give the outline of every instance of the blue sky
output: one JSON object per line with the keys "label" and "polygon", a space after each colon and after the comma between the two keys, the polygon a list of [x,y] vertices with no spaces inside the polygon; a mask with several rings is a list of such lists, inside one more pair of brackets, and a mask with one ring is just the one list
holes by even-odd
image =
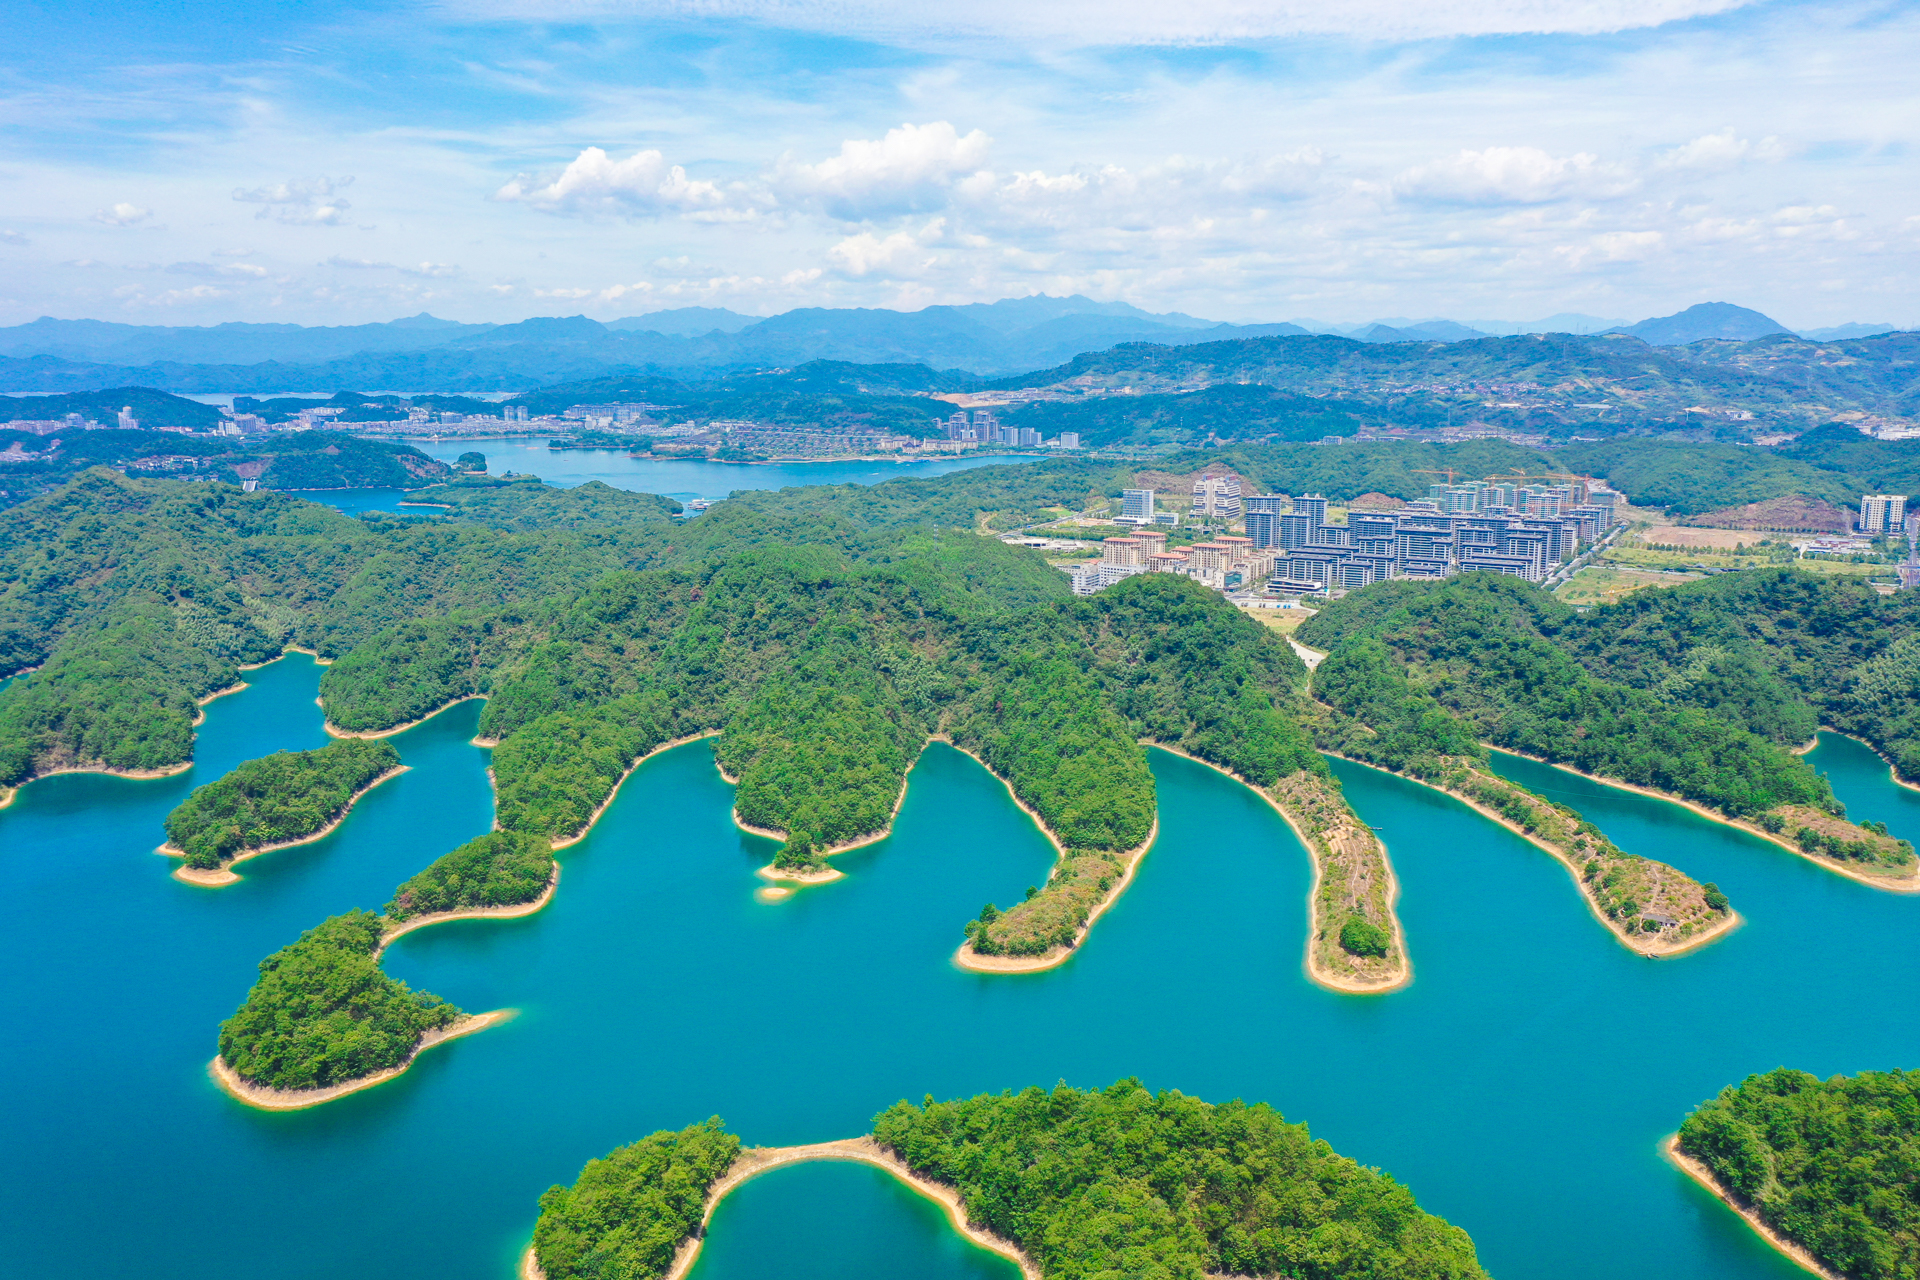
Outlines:
{"label": "blue sky", "polygon": [[583,312],[603,319],[690,304],[767,314],[798,306],[917,306],[1071,291],[1223,319],[1534,318],[1565,310],[1636,319],[1714,298],[1755,306],[1791,325],[1920,320],[1919,5],[1742,3],[1737,0],[1196,0],[1177,6],[1143,0],[951,0],[938,6],[843,0],[453,0],[441,4],[135,3],[90,9],[14,0],[0,29],[0,324],[47,314],[181,325],[247,320],[356,324],[424,310],[473,321]]}

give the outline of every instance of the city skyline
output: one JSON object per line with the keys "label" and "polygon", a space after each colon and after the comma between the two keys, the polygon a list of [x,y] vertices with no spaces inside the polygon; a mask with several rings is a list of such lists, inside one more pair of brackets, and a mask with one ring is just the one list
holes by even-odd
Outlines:
{"label": "city skyline", "polygon": [[0,239],[0,324],[47,314],[152,323],[355,323],[425,310],[469,321],[579,312],[604,319],[693,304],[767,315],[798,306],[920,306],[1070,292],[1229,321],[1362,321],[1385,315],[1533,318],[1570,310],[1635,320],[1727,295],[1799,329],[1853,321],[1907,323],[1920,270],[1920,211],[1903,167],[1920,107],[1908,70],[1920,45],[1920,17],[1911,6],[1667,0],[1475,5],[1357,5],[1329,15],[1297,5],[1021,9],[976,1],[929,19],[883,5],[469,2],[447,5],[251,6],[243,24],[215,5],[147,6],[100,17],[34,4],[13,13]]}

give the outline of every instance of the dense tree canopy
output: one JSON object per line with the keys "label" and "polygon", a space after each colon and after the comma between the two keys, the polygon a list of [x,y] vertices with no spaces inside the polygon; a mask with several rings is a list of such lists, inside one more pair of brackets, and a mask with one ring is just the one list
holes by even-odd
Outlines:
{"label": "dense tree canopy", "polygon": [[1207,1275],[1290,1276],[1303,1280],[1479,1280],[1484,1276],[1466,1233],[1421,1210],[1406,1187],[1335,1152],[1264,1104],[1210,1104],[1174,1092],[1150,1093],[1133,1079],[1095,1092],[1062,1086],[916,1106],[903,1101],[877,1117],[873,1136],[916,1172],[957,1189],[972,1220],[1022,1247],[1049,1280],[1137,1277],[1143,1280],[1198,1280]]}
{"label": "dense tree canopy", "polygon": [[224,776],[193,791],[164,821],[169,843],[184,853],[187,866],[203,869],[216,868],[243,851],[314,835],[342,817],[359,793],[401,763],[397,751],[386,741],[354,739],[337,741],[315,751],[281,752],[243,763]]}
{"label": "dense tree canopy", "polygon": [[448,1026],[460,1017],[460,1010],[430,994],[415,991],[381,971],[376,956],[384,925],[379,915],[356,910],[327,920],[261,963],[260,976],[241,1008],[219,1030],[220,1055],[241,1078],[266,1087],[290,1090],[325,1088],[406,1063],[427,1032]]}
{"label": "dense tree canopy", "polygon": [[1899,1070],[1819,1079],[1808,1073],[1781,1068],[1726,1089],[1687,1117],[1678,1134],[1681,1151],[1706,1165],[1720,1185],[1782,1235],[1807,1249],[1824,1267],[1855,1280],[1915,1280],[1920,1267],[1920,1075]]}

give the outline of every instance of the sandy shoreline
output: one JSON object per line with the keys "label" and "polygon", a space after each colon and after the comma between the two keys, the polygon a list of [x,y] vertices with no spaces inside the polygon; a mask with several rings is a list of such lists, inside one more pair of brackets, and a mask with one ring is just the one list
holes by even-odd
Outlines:
{"label": "sandy shoreline", "polygon": [[[1037,956],[984,956],[973,952],[970,942],[962,944],[952,958],[956,966],[974,972],[999,974],[1038,972],[1057,967],[1078,951],[1100,916],[1117,900],[1130,884],[1140,862],[1158,838],[1157,805],[1156,818],[1148,834],[1141,844],[1121,855],[1122,875],[1104,898],[1092,908],[1086,921],[1077,931],[1072,946],[1057,946]],[[979,756],[954,742],[947,735],[933,735],[930,740],[942,742],[970,757],[1005,787],[1009,797],[1054,847],[1058,858],[1064,860],[1067,856],[1067,849],[1039,815],[1016,794],[1010,782],[998,774]]]}
{"label": "sandy shoreline", "polygon": [[[317,841],[330,834],[344,823],[362,797],[384,782],[409,770],[411,766],[401,765],[385,772],[351,795],[341,813],[325,827],[311,834],[242,851],[220,868],[212,870],[197,869],[183,865],[172,871],[173,879],[201,887],[221,887],[239,882],[242,878],[230,869],[240,863],[268,853]],[[183,858],[186,852],[166,842],[153,852],[168,857]]]}
{"label": "sandy shoreline", "polygon": [[1323,870],[1312,839],[1272,795],[1231,770],[1182,750],[1159,742],[1148,744],[1208,767],[1238,782],[1264,799],[1284,821],[1307,853],[1313,872],[1307,900],[1309,928],[1303,969],[1311,982],[1339,993],[1366,995],[1390,993],[1409,985],[1414,976],[1402,924],[1397,914],[1399,886],[1385,843],[1375,833],[1374,838],[1379,845],[1387,878],[1387,904],[1395,941],[1401,960],[1398,972],[1385,982],[1364,983],[1321,969],[1314,953],[1314,941],[1319,934],[1318,905],[1323,878]]}
{"label": "sandy shoreline", "polygon": [[1593,916],[1626,948],[1648,958],[1661,959],[1689,953],[1727,934],[1744,922],[1737,912],[1729,909],[1725,918],[1709,929],[1692,935],[1684,941],[1669,946],[1647,947],[1625,933],[1617,922],[1605,915],[1588,891],[1579,866],[1562,850],[1530,833],[1518,824],[1464,794],[1429,783],[1423,783],[1456,799],[1489,820],[1498,824],[1550,855],[1565,868],[1573,880],[1577,891]]}
{"label": "sandy shoreline", "polygon": [[63,767],[35,774],[27,783],[46,777],[70,774],[99,774],[133,780],[154,780],[176,776],[193,768],[193,762],[189,760],[178,764],[155,769],[121,769],[103,765],[90,767],[77,765]]}
{"label": "sandy shoreline", "polygon": [[[585,839],[616,798],[624,784],[642,764],[661,753],[700,739],[717,735],[718,730],[710,730],[666,741],[635,760],[613,785],[605,799],[591,813],[582,827],[572,836],[552,841],[552,849],[557,851],[571,846]],[[493,783],[492,772],[489,768],[489,782]]]}
{"label": "sandy shoreline", "polygon": [[1492,744],[1482,743],[1490,750],[1504,752],[1564,771],[1602,785],[1626,790],[1685,808],[1705,818],[1737,829],[1772,843],[1817,866],[1869,886],[1896,893],[1920,893],[1920,872],[1903,877],[1869,876],[1829,859],[1808,853],[1781,835],[1771,833],[1753,823],[1729,818],[1677,795],[1585,772],[1576,768]]}
{"label": "sandy shoreline", "polygon": [[[826,847],[814,856],[823,859],[881,842],[891,836],[893,827],[904,804],[911,774],[924,754],[924,745],[903,775],[895,802],[883,828]],[[769,881],[802,886],[827,883],[843,878],[845,873],[829,866],[797,871],[779,868],[772,863],[756,870],[755,874]],[[785,843],[789,833],[776,829],[756,826],[743,821],[735,808],[730,811],[734,824],[750,834]],[[726,781],[737,787],[738,783],[719,766],[716,754],[716,767]],[[764,900],[779,900],[771,897]]]}
{"label": "sandy shoreline", "polygon": [[[475,700],[486,701],[484,695],[473,694],[459,697],[437,707],[417,719],[389,728],[370,731],[349,730],[338,727],[329,720],[323,721],[323,728],[329,736],[341,739],[379,739],[397,735],[417,727],[429,720],[465,702]],[[324,704],[317,696],[314,702],[324,708]]]}
{"label": "sandy shoreline", "polygon": [[254,1084],[243,1079],[218,1056],[208,1065],[209,1075],[221,1088],[238,1101],[262,1110],[281,1111],[309,1108],[384,1083],[404,1073],[423,1052],[432,1047],[510,1020],[518,1011],[503,1009],[466,1018],[444,1029],[428,1032],[407,1059],[395,1067],[326,1088],[302,1090],[280,1090]]}
{"label": "sandy shoreline", "polygon": [[[1909,781],[1901,777],[1898,769],[1894,762],[1872,743],[1856,735],[1822,726],[1822,731],[1854,741],[1866,747],[1887,764],[1891,781],[1896,785],[1912,790],[1920,790],[1920,783]],[[1798,753],[1802,753],[1812,750],[1819,743],[1817,737]]]}
{"label": "sandy shoreline", "polygon": [[1153,825],[1141,844],[1122,855],[1122,874],[1106,894],[1089,912],[1087,919],[1078,929],[1071,946],[1057,946],[1037,956],[984,956],[973,952],[970,942],[963,943],[954,955],[953,962],[960,968],[975,972],[999,974],[1040,972],[1063,964],[1080,950],[1098,919],[1118,900],[1130,885],[1139,865],[1157,840],[1159,828],[1157,815]]}
{"label": "sandy shoreline", "polygon": [[431,913],[411,918],[384,934],[375,951],[376,960],[394,940],[419,929],[445,922],[464,919],[505,919],[520,918],[536,913],[549,903],[557,890],[561,872],[560,864],[553,862],[546,887],[539,897],[529,902],[495,907],[469,908],[447,912]]}
{"label": "sandy shoreline", "polygon": [[[730,1170],[710,1187],[699,1230],[680,1247],[664,1280],[683,1280],[696,1261],[714,1211],[727,1195],[754,1177],[780,1167],[812,1161],[835,1161],[861,1163],[882,1169],[919,1194],[942,1206],[955,1230],[976,1245],[1011,1260],[1021,1269],[1023,1280],[1042,1280],[1038,1267],[1016,1245],[970,1223],[957,1189],[921,1176],[868,1135],[857,1138],[777,1148],[743,1148]],[[523,1280],[545,1280],[530,1244],[522,1256],[519,1273]]]}
{"label": "sandy shoreline", "polygon": [[1740,1216],[1747,1224],[1776,1250],[1802,1268],[1827,1280],[1846,1280],[1843,1276],[1822,1266],[1806,1249],[1778,1233],[1753,1210],[1742,1205],[1718,1182],[1711,1170],[1679,1149],[1677,1133],[1663,1140],[1659,1146],[1664,1156],[1680,1170]]}

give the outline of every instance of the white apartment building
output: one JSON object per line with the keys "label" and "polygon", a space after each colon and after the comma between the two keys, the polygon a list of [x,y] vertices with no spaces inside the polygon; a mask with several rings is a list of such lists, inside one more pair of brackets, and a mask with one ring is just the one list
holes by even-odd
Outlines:
{"label": "white apartment building", "polygon": [[1238,476],[1222,476],[1203,473],[1194,483],[1192,492],[1193,500],[1194,517],[1231,520],[1241,516],[1241,486]]}

